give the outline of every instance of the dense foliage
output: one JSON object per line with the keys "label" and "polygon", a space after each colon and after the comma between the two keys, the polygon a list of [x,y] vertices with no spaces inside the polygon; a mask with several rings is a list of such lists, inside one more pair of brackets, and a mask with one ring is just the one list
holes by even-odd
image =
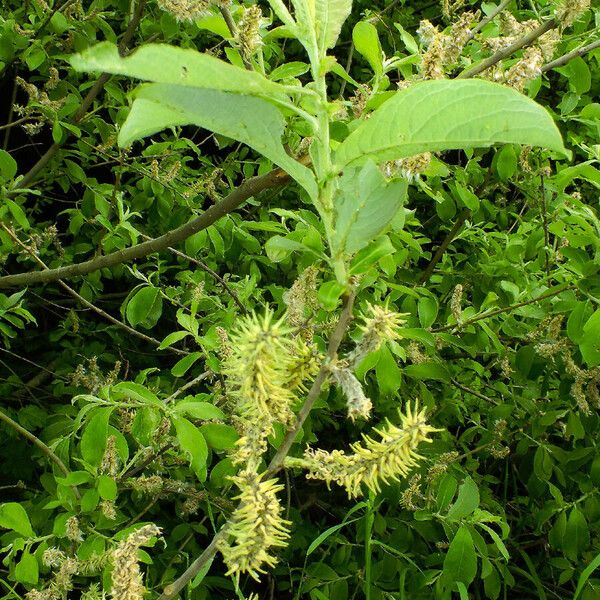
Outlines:
{"label": "dense foliage", "polygon": [[499,598],[593,600],[600,598],[600,305],[600,103],[600,8],[580,0],[488,3],[322,0],[254,3],[222,0],[5,0],[0,11],[0,370],[0,597],[13,600],[182,598],[397,599]]}

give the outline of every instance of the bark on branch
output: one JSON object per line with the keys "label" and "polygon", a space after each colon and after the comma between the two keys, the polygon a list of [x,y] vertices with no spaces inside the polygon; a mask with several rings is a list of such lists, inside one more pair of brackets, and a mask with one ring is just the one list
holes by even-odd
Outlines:
{"label": "bark on branch", "polygon": [[94,271],[141,258],[153,253],[161,252],[171,246],[175,246],[192,235],[208,227],[225,215],[233,211],[248,199],[265,190],[279,186],[289,181],[289,176],[282,169],[276,169],[260,177],[254,177],[246,181],[217,204],[212,206],[200,216],[185,224],[157,238],[105,255],[83,262],[53,269],[18,274],[0,277],[0,288],[22,287],[85,275]]}

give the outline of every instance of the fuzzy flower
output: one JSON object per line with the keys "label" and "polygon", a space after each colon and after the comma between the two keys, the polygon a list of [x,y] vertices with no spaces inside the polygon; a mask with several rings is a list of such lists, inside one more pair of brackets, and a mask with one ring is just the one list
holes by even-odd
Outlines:
{"label": "fuzzy flower", "polygon": [[351,445],[352,453],[348,454],[339,450],[329,451],[307,449],[302,459],[286,458],[285,466],[303,468],[308,471],[307,478],[325,481],[328,486],[333,482],[344,487],[350,498],[356,497],[362,493],[362,484],[377,494],[381,489],[381,484],[391,480],[396,481],[406,476],[422,457],[415,451],[421,442],[430,442],[429,433],[439,431],[426,423],[424,411],[419,411],[416,404],[413,410],[409,405],[405,414],[399,413],[402,425],[396,426],[387,421],[383,427],[374,430],[381,439],[377,440],[363,434],[363,443],[355,443]]}
{"label": "fuzzy flower", "polygon": [[541,50],[536,47],[529,47],[523,54],[522,58],[509,69],[505,75],[507,85],[519,91],[523,91],[526,85],[541,74],[541,68],[544,62],[544,56]]}
{"label": "fuzzy flower", "polygon": [[390,310],[384,306],[373,305],[367,302],[367,313],[363,317],[363,324],[359,327],[362,332],[362,337],[357,343],[355,349],[346,357],[351,367],[357,365],[369,354],[376,351],[386,342],[395,340],[401,337],[399,331],[400,326],[405,323],[404,315]]}
{"label": "fuzzy flower", "polygon": [[145,592],[142,575],[139,567],[137,554],[139,547],[147,543],[153,537],[160,536],[160,528],[152,524],[147,524],[133,532],[120,542],[113,553],[112,585],[110,595],[113,600],[142,600]]}
{"label": "fuzzy flower", "polygon": [[170,14],[178,21],[194,21],[208,15],[211,4],[208,0],[156,0],[159,8]]}
{"label": "fuzzy flower", "polygon": [[262,44],[262,39],[260,33],[260,28],[264,20],[261,9],[258,5],[252,5],[245,8],[236,33],[236,41],[243,56],[248,60],[253,56],[256,51]]}
{"label": "fuzzy flower", "polygon": [[358,418],[368,419],[371,415],[372,403],[370,399],[365,395],[361,384],[348,367],[337,365],[332,365],[329,370],[333,380],[342,390],[347,400],[348,417],[353,421]]}
{"label": "fuzzy flower", "polygon": [[265,573],[265,567],[274,567],[278,560],[272,555],[272,548],[285,547],[289,534],[288,530],[291,523],[282,518],[283,510],[275,494],[283,489],[283,485],[277,483],[276,479],[261,481],[260,477],[246,470],[242,475],[231,478],[239,488],[241,493],[235,498],[241,502],[233,513],[228,533],[228,540],[220,542],[219,549],[228,568],[227,575],[234,575],[238,580],[241,573],[246,573],[258,582],[260,574]]}
{"label": "fuzzy flower", "polygon": [[556,17],[563,29],[571,25],[584,13],[590,8],[591,4],[590,0],[563,0],[556,11]]}
{"label": "fuzzy flower", "polygon": [[420,154],[386,163],[383,170],[386,177],[392,177],[398,174],[410,181],[418,180],[423,172],[425,172],[430,164],[432,156],[430,152],[426,152]]}
{"label": "fuzzy flower", "polygon": [[276,421],[286,424],[291,421],[293,414],[290,408],[294,398],[287,384],[293,343],[289,338],[290,330],[284,325],[283,320],[275,321],[272,311],[267,310],[262,318],[255,315],[244,318],[237,330],[231,334],[230,347],[231,354],[224,361],[223,372],[226,376],[229,388],[236,401],[235,414],[241,418],[253,423],[264,422],[271,424]]}
{"label": "fuzzy flower", "polygon": [[298,337],[294,349],[294,354],[288,365],[287,384],[291,390],[298,390],[302,392],[307,392],[306,382],[312,381],[317,374],[324,359],[322,353],[312,344],[307,344]]}
{"label": "fuzzy flower", "polygon": [[306,327],[307,316],[316,311],[319,305],[317,297],[317,286],[318,268],[313,265],[305,269],[294,282],[289,290],[283,294],[283,300],[287,306],[287,311],[286,318],[290,325],[294,327]]}
{"label": "fuzzy flower", "polygon": [[462,320],[462,309],[463,287],[461,284],[457,284],[454,288],[450,303],[451,313],[454,318],[456,322],[460,324]]}

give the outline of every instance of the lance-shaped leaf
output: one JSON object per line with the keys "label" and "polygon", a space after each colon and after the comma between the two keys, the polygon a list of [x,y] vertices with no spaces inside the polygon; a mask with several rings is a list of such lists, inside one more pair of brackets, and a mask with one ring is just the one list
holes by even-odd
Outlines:
{"label": "lance-shaped leaf", "polygon": [[182,86],[209,89],[215,89],[249,95],[270,96],[281,96],[287,94],[282,86],[263,77],[260,73],[239,68],[215,57],[204,54],[192,49],[185,49],[163,44],[146,44],[127,57],[121,57],[116,46],[109,42],[102,42],[70,58],[71,65],[78,71],[90,71],[124,75],[151,82],[174,84]]}
{"label": "lance-shaped leaf", "polygon": [[273,105],[259,98],[215,90],[186,88],[181,86],[157,83],[143,85],[137,90],[132,108],[119,134],[119,146],[127,146],[136,140],[173,126],[196,125],[217,133],[243,142],[274,162],[304,187],[313,199],[317,193],[316,183],[312,172],[287,154],[281,142],[284,126],[283,116]]}
{"label": "lance-shaped leaf", "polygon": [[342,257],[351,255],[364,247],[382,232],[389,224],[405,200],[407,192],[407,183],[404,179],[388,182],[373,162],[369,160],[363,167],[347,169],[341,179],[334,201],[334,208],[336,216],[334,234],[331,241],[333,254]]}
{"label": "lance-shaped leaf", "polygon": [[335,44],[338,38],[343,24],[352,11],[352,0],[314,0],[315,8],[315,26],[319,47],[323,56],[327,49],[332,48]]}
{"label": "lance-shaped leaf", "polygon": [[379,162],[415,155],[427,151],[436,151],[490,146],[497,143],[513,143],[544,147],[566,154],[560,134],[549,113],[534,101],[514,90],[491,82],[480,80],[437,80],[418,83],[398,93],[379,108],[340,145],[335,156],[335,163],[340,169],[349,163],[360,162],[370,158]]}

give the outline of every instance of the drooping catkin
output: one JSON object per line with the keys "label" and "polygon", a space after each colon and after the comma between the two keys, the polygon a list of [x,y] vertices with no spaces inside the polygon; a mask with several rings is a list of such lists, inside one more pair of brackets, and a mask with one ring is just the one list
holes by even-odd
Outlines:
{"label": "drooping catkin", "polygon": [[307,478],[325,481],[328,486],[333,482],[345,488],[350,498],[361,494],[363,484],[372,491],[379,492],[382,484],[392,480],[396,481],[406,476],[422,457],[415,451],[421,442],[432,442],[427,435],[438,430],[428,425],[425,416],[425,411],[419,409],[416,404],[413,409],[408,405],[405,413],[399,412],[401,424],[397,427],[387,420],[384,426],[373,430],[382,439],[378,440],[364,434],[362,443],[357,442],[351,445],[352,452],[348,454],[340,450],[330,451],[307,449],[303,458],[287,458],[285,462],[286,466],[307,469]]}
{"label": "drooping catkin", "polygon": [[243,572],[258,581],[261,574],[266,573],[265,568],[275,566],[279,560],[273,555],[273,549],[286,546],[291,523],[282,517],[283,509],[276,495],[284,486],[278,483],[276,479],[263,480],[254,472],[247,470],[230,479],[240,488],[240,493],[235,499],[239,500],[239,504],[231,517],[226,539],[219,544],[219,549],[228,568],[227,575],[233,575],[237,580]]}
{"label": "drooping catkin", "polygon": [[139,547],[147,543],[151,538],[160,536],[162,529],[152,524],[147,524],[131,533],[119,543],[112,556],[113,567],[111,579],[111,586],[110,595],[113,600],[143,600],[145,589],[138,561],[137,552]]}
{"label": "drooping catkin", "polygon": [[267,310],[261,318],[255,314],[245,317],[237,328],[230,334],[229,351],[223,362],[223,373],[226,377],[228,390],[235,402],[234,411],[234,420],[241,436],[232,455],[235,465],[251,461],[257,466],[261,456],[266,450],[266,439],[273,431],[273,423],[289,424],[293,418],[292,405],[295,398],[289,384],[290,372],[292,368],[294,343],[290,336],[291,331],[282,319],[276,321],[271,310]]}

